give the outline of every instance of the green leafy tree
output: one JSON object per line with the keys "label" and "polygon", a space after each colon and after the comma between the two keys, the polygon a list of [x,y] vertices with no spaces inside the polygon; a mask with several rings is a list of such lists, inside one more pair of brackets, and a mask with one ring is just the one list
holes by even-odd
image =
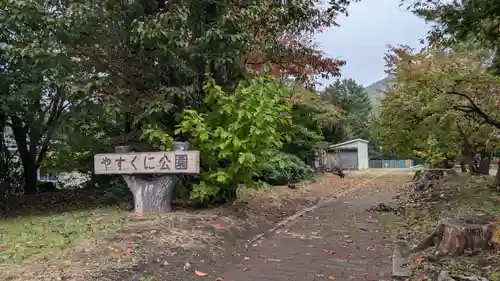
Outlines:
{"label": "green leafy tree", "polygon": [[416,52],[408,48],[393,48],[386,58],[390,68],[389,72],[394,78],[394,84],[387,91],[383,100],[380,115],[376,122],[375,137],[382,146],[398,152],[402,156],[418,156],[435,165],[442,160],[463,157],[468,161],[470,167],[476,153],[482,153],[484,159],[488,158],[487,152],[496,144],[497,140],[492,137],[495,133],[494,127],[484,124],[470,109],[471,105],[470,101],[479,102],[488,107],[488,115],[495,116],[500,112],[495,108],[499,98],[490,92],[493,87],[498,87],[495,77],[488,73],[481,62],[466,52],[437,47],[435,46],[420,52]]}
{"label": "green leafy tree", "polygon": [[371,106],[369,98],[362,85],[357,84],[355,80],[351,79],[338,80],[333,83],[326,87],[322,95],[324,100],[339,107],[345,112],[346,118],[346,123],[350,131],[348,138],[349,137],[357,137],[366,139],[370,139],[370,132],[369,128],[371,113]]}
{"label": "green leafy tree", "polygon": [[[140,149],[167,148],[166,144],[173,136],[178,140],[189,140],[189,133],[174,134],[175,129],[183,119],[185,109],[190,108],[201,114],[212,114],[212,108],[205,103],[208,93],[204,87],[208,74],[225,93],[232,93],[239,83],[268,65],[273,74],[287,76],[293,75],[302,83],[310,84],[313,76],[321,75],[327,77],[338,75],[342,62],[327,57],[311,43],[311,35],[323,28],[336,25],[336,17],[344,12],[351,1],[337,0],[320,7],[318,1],[295,1],[288,3],[269,1],[230,2],[217,0],[208,2],[188,0],[176,1],[150,1],[136,0],[127,2],[112,0],[105,3],[91,0],[77,3],[65,1],[12,1],[2,0],[0,6],[3,12],[0,21],[0,51],[2,102],[8,113],[25,170],[25,193],[35,192],[36,168],[45,162],[62,163],[64,158],[85,157],[102,148],[91,147],[89,142],[78,136],[74,140],[63,123],[76,120],[69,117],[79,114],[84,121],[73,123],[80,126],[77,133],[104,132],[96,143],[111,147],[118,144],[136,144]],[[113,107],[113,118],[103,109]],[[120,137],[116,137],[118,126],[122,126]],[[88,114],[87,110],[93,110],[100,115]],[[81,151],[83,147],[88,148],[90,152]],[[50,161],[45,161],[48,150]]]}
{"label": "green leafy tree", "polygon": [[0,1],[0,7],[2,14],[0,21],[0,61],[1,74],[0,84],[2,99],[2,111],[8,117],[7,124],[12,130],[22,164],[24,176],[24,192],[28,194],[37,192],[37,171],[47,154],[53,138],[64,119],[83,108],[88,101],[94,97],[93,91],[97,78],[82,71],[75,59],[65,51],[65,46],[54,31],[64,27],[64,21],[58,21],[48,8],[35,1]]}
{"label": "green leafy tree", "polygon": [[286,142],[283,149],[288,153],[293,154],[297,156],[304,161],[311,164],[315,151],[323,149],[328,145],[324,133],[332,131],[336,129],[342,130],[343,121],[345,117],[342,110],[337,106],[333,104],[323,102],[320,96],[316,93],[297,83],[292,85],[293,92],[292,97],[288,100],[291,107],[292,125],[283,128],[283,131],[290,135],[290,141]]}
{"label": "green leafy tree", "polygon": [[412,1],[409,7],[414,13],[428,21],[436,23],[429,34],[429,39],[433,42],[442,42],[449,45],[453,45],[473,42],[479,44],[483,48],[488,48],[491,52],[493,59],[489,69],[500,75],[500,3],[494,0],[474,1],[453,1],[427,0],[425,1]]}
{"label": "green leafy tree", "polygon": [[[204,103],[205,93],[203,87],[206,73],[226,90],[233,90],[236,85],[249,74],[248,66],[261,66],[267,63],[282,66],[283,74],[299,76],[303,82],[314,74],[331,75],[338,74],[340,62],[327,58],[300,35],[312,34],[317,29],[334,25],[336,15],[343,13],[350,0],[332,1],[326,9],[318,8],[315,1],[300,1],[286,4],[274,1],[248,1],[241,3],[222,1],[204,2],[188,0],[174,2],[151,1],[134,1],[128,4],[118,1],[107,2],[108,9],[102,9],[99,2],[87,2],[76,7],[62,3],[56,8],[66,15],[67,30],[72,31],[65,40],[70,50],[92,68],[107,73],[108,84],[106,93],[122,106],[123,118],[129,121],[123,130],[133,138],[141,129],[142,124],[161,122],[163,127],[171,131],[178,125],[184,108],[189,106],[206,111]],[[157,120],[143,114],[162,104],[163,117],[156,112]],[[78,11],[74,13],[66,13],[67,9]]]}
{"label": "green leafy tree", "polygon": [[206,87],[207,95],[205,102],[211,110],[205,113],[190,109],[186,109],[184,118],[178,130],[179,133],[190,134],[194,147],[200,150],[204,169],[199,183],[195,185],[191,193],[191,198],[203,201],[230,201],[236,199],[236,190],[239,184],[252,185],[252,177],[259,174],[264,166],[272,157],[270,151],[282,148],[284,136],[279,131],[279,126],[290,126],[290,108],[285,101],[290,95],[289,90],[270,78],[259,77],[240,84],[233,93],[225,93],[220,86],[216,85],[214,80],[209,80]]}
{"label": "green leafy tree", "polygon": [[[44,168],[55,173],[62,173],[72,171],[76,171],[85,174],[92,174],[93,159],[94,153],[107,153],[111,152],[114,145],[123,133],[123,128],[125,120],[116,117],[121,115],[119,107],[106,104],[96,104],[87,104],[85,114],[79,114],[72,116],[63,123],[60,127],[57,135],[51,145],[51,148],[42,164]],[[136,150],[140,151],[140,147],[136,144],[132,144]]]}

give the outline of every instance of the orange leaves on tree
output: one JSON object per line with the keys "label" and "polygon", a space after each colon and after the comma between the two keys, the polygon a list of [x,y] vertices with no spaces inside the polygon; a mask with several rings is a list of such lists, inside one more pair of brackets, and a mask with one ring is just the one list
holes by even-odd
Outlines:
{"label": "orange leaves on tree", "polygon": [[269,54],[255,52],[247,55],[245,62],[246,66],[254,71],[263,72],[267,63],[269,74],[278,77],[286,78],[295,77],[298,81],[306,84],[310,84],[313,78],[318,75],[324,78],[340,76],[340,67],[345,65],[345,61],[333,59],[328,57],[321,51],[312,42],[300,39],[296,39],[289,37],[280,41],[282,47],[280,51]]}

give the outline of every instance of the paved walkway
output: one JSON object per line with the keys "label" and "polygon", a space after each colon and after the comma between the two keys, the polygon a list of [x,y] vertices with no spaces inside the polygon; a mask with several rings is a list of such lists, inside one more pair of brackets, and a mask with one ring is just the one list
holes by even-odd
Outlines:
{"label": "paved walkway", "polygon": [[393,219],[393,214],[377,214],[364,211],[369,205],[388,202],[393,195],[388,192],[376,192],[366,191],[363,197],[358,198],[353,195],[343,197],[325,206],[321,207],[289,224],[270,237],[265,238],[253,245],[246,252],[235,254],[235,259],[221,277],[225,281],[299,281],[336,280],[371,280],[378,281],[391,279],[391,255],[393,240],[391,235],[382,231],[380,225]]}

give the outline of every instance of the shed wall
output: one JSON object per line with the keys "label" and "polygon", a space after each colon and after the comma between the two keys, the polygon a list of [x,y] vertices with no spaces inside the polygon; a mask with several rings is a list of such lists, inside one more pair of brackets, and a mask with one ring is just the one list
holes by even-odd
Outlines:
{"label": "shed wall", "polygon": [[[342,163],[345,169],[369,169],[368,143],[361,141],[356,141],[342,145],[330,148],[331,150],[329,154],[335,157],[338,157],[340,161],[346,163]],[[346,149],[351,149],[357,151],[341,151]],[[350,159],[354,157],[355,159]],[[341,150],[340,152],[337,150]]]}
{"label": "shed wall", "polygon": [[[333,157],[334,161],[339,164],[342,169],[353,170],[357,170],[358,168],[358,154],[356,150],[350,150],[348,151],[334,151],[328,152],[329,158]],[[331,159],[329,164],[328,167],[331,168],[335,166]]]}
{"label": "shed wall", "polygon": [[368,143],[361,142],[357,142],[358,148],[358,169],[368,169],[369,167],[369,162],[368,147]]}

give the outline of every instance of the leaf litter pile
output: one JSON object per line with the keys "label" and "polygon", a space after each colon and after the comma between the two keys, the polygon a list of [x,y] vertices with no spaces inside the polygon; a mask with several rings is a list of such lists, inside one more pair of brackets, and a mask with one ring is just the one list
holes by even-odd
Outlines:
{"label": "leaf litter pile", "polygon": [[[181,271],[180,276],[171,276],[172,280],[199,278],[210,274],[209,261],[221,259],[229,247],[262,231],[281,219],[310,204],[315,200],[348,189],[357,179],[341,179],[333,175],[327,175],[314,182],[306,182],[298,185],[293,189],[286,186],[263,188],[256,190],[244,189],[239,191],[239,199],[234,204],[206,210],[178,210],[172,213],[152,216],[136,216],[123,207],[112,207],[94,206],[90,203],[96,199],[75,197],[75,205],[86,205],[87,209],[79,207],[71,208],[73,195],[60,198],[38,199],[44,206],[37,206],[24,202],[19,206],[36,211],[26,215],[17,214],[0,222],[0,280],[13,281],[38,280],[42,281],[67,280],[153,280],[156,273],[160,272],[163,280],[169,280],[166,275]],[[53,206],[65,206],[69,209],[55,208],[50,212],[45,212],[48,201]],[[212,279],[216,276],[206,276]]]}
{"label": "leaf litter pile", "polygon": [[500,229],[499,225],[500,213],[500,191],[491,187],[492,177],[478,176],[471,177],[467,174],[456,174],[437,180],[433,180],[432,185],[421,188],[415,182],[405,187],[390,206],[382,204],[371,206],[366,211],[377,212],[392,212],[404,217],[406,224],[403,240],[407,246],[405,250],[407,266],[410,270],[409,280],[437,280],[442,281],[465,280],[485,280],[500,281]]}

